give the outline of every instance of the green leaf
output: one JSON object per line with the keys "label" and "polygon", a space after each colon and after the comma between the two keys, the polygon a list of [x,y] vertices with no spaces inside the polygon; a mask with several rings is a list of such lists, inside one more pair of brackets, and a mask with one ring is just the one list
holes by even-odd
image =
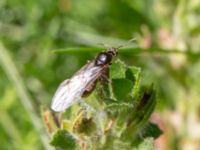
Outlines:
{"label": "green leaf", "polygon": [[113,79],[125,78],[125,72],[127,68],[125,64],[121,60],[117,59],[110,67],[110,78]]}
{"label": "green leaf", "polygon": [[112,81],[112,85],[113,93],[116,99],[122,101],[126,101],[124,100],[130,99],[130,95],[133,85],[133,84],[130,80],[126,79],[113,79]]}
{"label": "green leaf", "polygon": [[66,150],[72,150],[76,148],[76,146],[75,139],[65,130],[58,130],[54,135],[50,143],[52,145],[57,148],[58,148]]}
{"label": "green leaf", "polygon": [[134,105],[128,103],[118,102],[113,102],[113,103],[106,106],[105,109],[109,114],[110,115],[114,116],[116,113],[127,112],[132,111],[130,110],[134,110]]}
{"label": "green leaf", "polygon": [[[136,97],[136,93],[138,93],[140,81],[141,69],[133,66],[129,67],[126,66],[125,63],[118,59],[110,66],[110,79],[112,80],[111,84],[107,85],[104,85],[104,96],[114,99],[122,101],[126,101],[132,99],[130,98]],[[110,102],[108,101],[107,101],[108,103]]]}
{"label": "green leaf", "polygon": [[131,112],[130,111],[129,118],[127,122],[127,126],[128,125],[126,129],[123,133],[122,135],[122,139],[133,138],[134,138],[137,132],[139,132],[146,122],[147,122],[155,107],[156,101],[155,92],[152,87],[145,88],[141,90],[143,90],[143,93],[140,99],[136,101],[138,102],[138,103],[135,109],[135,111]]}
{"label": "green leaf", "polygon": [[133,66],[130,66],[126,71],[126,78],[132,81],[134,85],[134,87],[132,91],[132,94],[130,94],[134,97],[137,97],[139,92],[140,83],[141,75],[141,69],[137,67]]}
{"label": "green leaf", "polygon": [[162,133],[162,132],[156,124],[149,122],[148,124],[143,127],[143,130],[142,128],[140,135],[141,133],[143,138],[149,137],[158,138]]}

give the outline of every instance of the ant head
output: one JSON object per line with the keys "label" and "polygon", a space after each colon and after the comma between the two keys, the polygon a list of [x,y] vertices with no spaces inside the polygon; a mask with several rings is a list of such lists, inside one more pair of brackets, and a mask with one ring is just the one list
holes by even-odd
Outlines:
{"label": "ant head", "polygon": [[[126,46],[135,39],[130,39],[132,40],[129,40],[126,44],[122,45],[119,46],[115,48],[116,47],[111,47],[106,49],[106,51],[99,53],[100,54],[96,57],[95,64],[98,66],[103,66],[111,63],[111,62],[114,56],[115,57],[118,53],[118,49]],[[106,46],[103,44],[102,44],[102,45]]]}
{"label": "ant head", "polygon": [[95,63],[96,66],[103,66],[111,63],[113,56],[113,55],[107,52],[101,52],[101,54],[100,52],[96,58]]}
{"label": "ant head", "polygon": [[118,53],[118,48],[110,47],[112,48],[108,48],[106,52],[107,53],[112,56],[116,56]]}

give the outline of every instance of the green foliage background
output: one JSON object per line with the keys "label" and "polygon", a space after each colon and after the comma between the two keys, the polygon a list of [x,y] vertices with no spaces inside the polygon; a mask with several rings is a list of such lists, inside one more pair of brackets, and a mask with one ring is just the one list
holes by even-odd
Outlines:
{"label": "green foliage background", "polygon": [[[165,133],[163,142],[166,149],[183,149],[189,146],[200,148],[200,132],[200,105],[199,101],[200,91],[200,80],[198,79],[200,74],[200,45],[199,41],[200,37],[199,15],[200,11],[200,2],[197,0],[162,0],[158,1],[154,0],[146,0],[142,1],[134,0],[103,0],[99,1],[89,0],[31,0],[27,1],[13,0],[1,0],[0,3],[0,107],[0,149],[50,149],[48,136],[43,127],[40,114],[40,106],[49,107],[52,96],[58,85],[63,80],[68,78],[88,60],[92,59],[98,51],[98,43],[103,43],[115,46],[126,43],[131,38],[136,38],[136,43],[132,44],[132,48],[121,50],[118,56],[128,64],[137,66],[142,68],[143,76],[142,80],[143,84],[154,83],[158,92],[158,103],[155,115],[158,119]],[[60,49],[65,50],[66,47],[95,47],[90,49],[76,49],[74,52],[71,48],[69,52],[52,54],[51,50]]]}

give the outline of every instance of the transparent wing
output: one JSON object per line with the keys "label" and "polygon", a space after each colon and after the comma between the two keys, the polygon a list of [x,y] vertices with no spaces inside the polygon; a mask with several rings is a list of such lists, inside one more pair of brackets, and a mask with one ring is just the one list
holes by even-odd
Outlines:
{"label": "transparent wing", "polygon": [[82,95],[86,88],[86,86],[92,82],[96,81],[96,80],[101,74],[102,67],[94,66],[92,67],[88,67],[83,70],[80,72],[75,74],[71,79],[63,81],[58,88],[54,96],[52,101],[51,108],[55,111],[63,111],[67,108],[69,107],[80,99]]}

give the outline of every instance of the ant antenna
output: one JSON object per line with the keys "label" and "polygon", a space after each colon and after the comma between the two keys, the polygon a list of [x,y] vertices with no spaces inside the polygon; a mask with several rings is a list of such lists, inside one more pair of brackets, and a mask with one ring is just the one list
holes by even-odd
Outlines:
{"label": "ant antenna", "polygon": [[107,48],[112,47],[110,45],[103,43],[98,43],[96,44],[104,47],[107,49]]}
{"label": "ant antenna", "polygon": [[131,42],[136,41],[136,38],[133,38],[131,39],[124,44],[122,45],[118,45],[120,46],[116,47],[118,49],[124,47],[125,47],[131,43]]}
{"label": "ant antenna", "polygon": [[[117,47],[115,48],[118,49],[124,47],[125,47],[131,43],[132,42],[136,40],[136,38],[133,38],[131,39],[124,44],[120,45]],[[107,49],[112,47],[108,44],[102,43],[98,43],[96,44],[104,47]]]}

